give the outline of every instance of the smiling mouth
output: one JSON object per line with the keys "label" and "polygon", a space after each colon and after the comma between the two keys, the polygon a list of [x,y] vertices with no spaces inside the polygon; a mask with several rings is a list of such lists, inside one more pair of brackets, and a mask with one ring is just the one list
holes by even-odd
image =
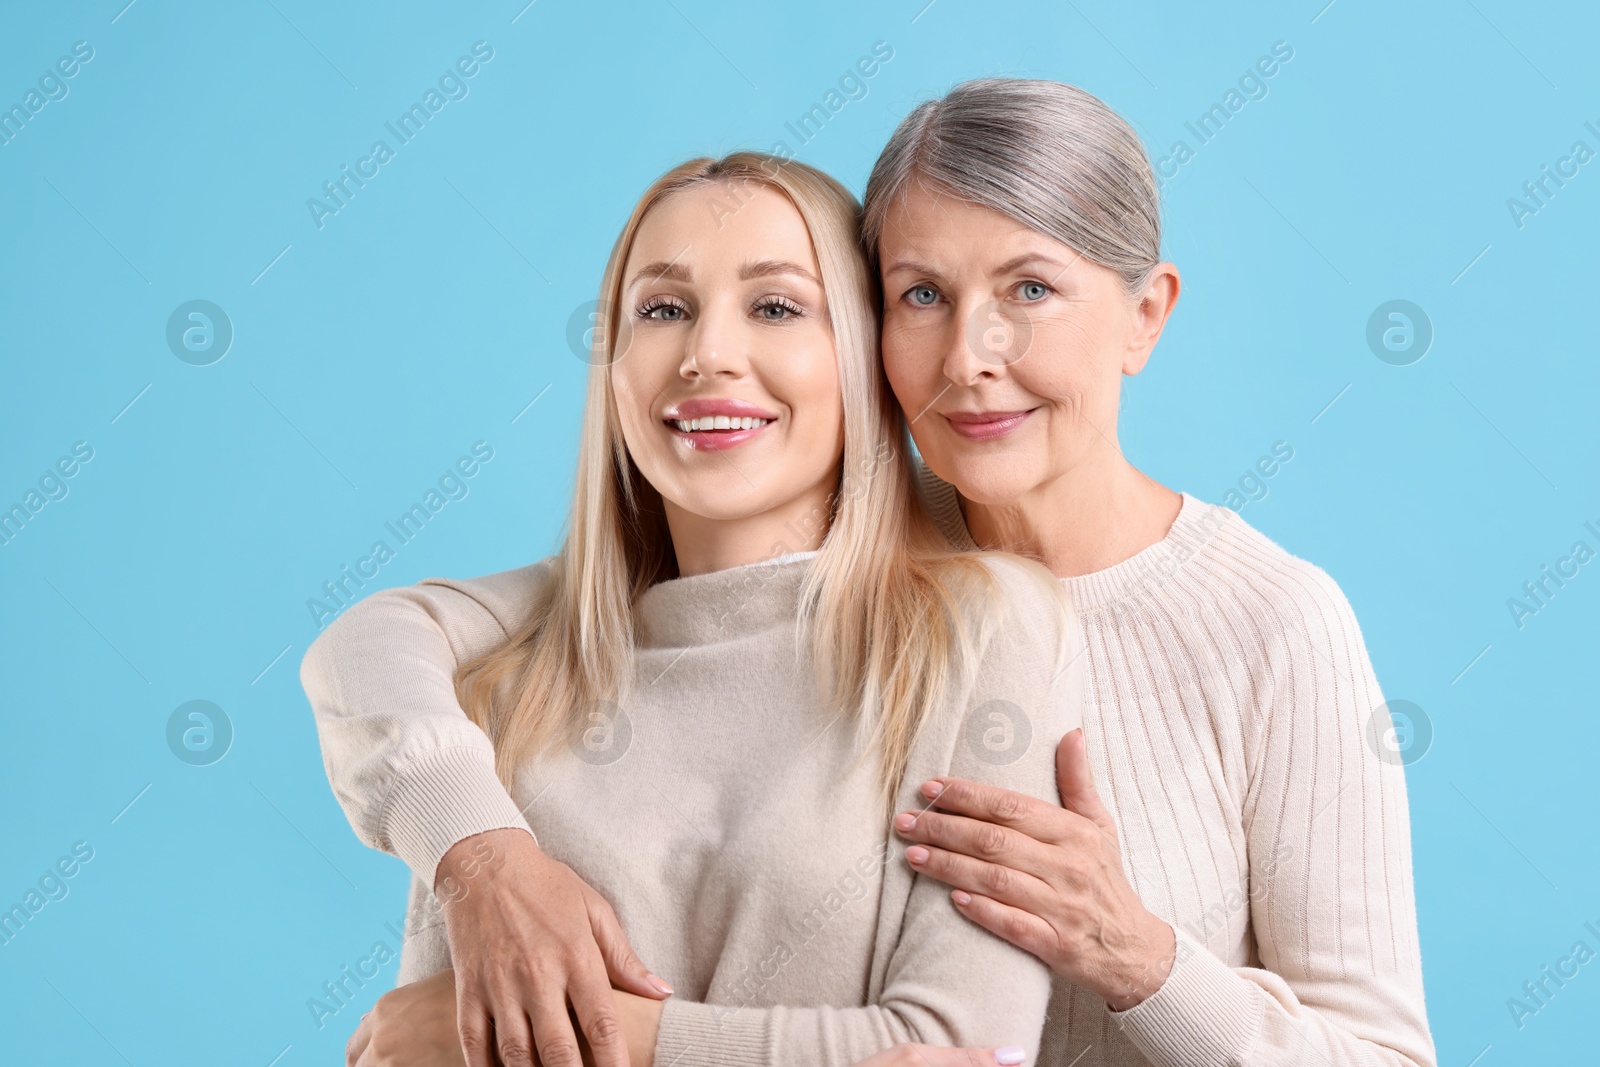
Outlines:
{"label": "smiling mouth", "polygon": [[724,416],[707,416],[694,419],[686,419],[666,420],[667,424],[682,433],[705,432],[727,432],[759,428],[769,424],[772,420],[760,418]]}
{"label": "smiling mouth", "polygon": [[1028,409],[1023,411],[965,412],[946,413],[945,417],[952,430],[961,436],[974,441],[991,440],[1006,436],[1026,421],[1035,409]]}
{"label": "smiling mouth", "polygon": [[710,452],[736,448],[760,436],[762,432],[777,420],[757,417],[719,415],[685,419],[668,419],[662,421],[678,440],[683,442],[693,451]]}

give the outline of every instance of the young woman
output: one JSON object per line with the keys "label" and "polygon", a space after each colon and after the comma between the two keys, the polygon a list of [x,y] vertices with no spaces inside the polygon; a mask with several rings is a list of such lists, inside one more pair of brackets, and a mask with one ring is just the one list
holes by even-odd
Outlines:
{"label": "young woman", "polygon": [[[1054,801],[1053,747],[1077,723],[1082,671],[1070,661],[1071,612],[1057,582],[1033,561],[951,550],[917,502],[905,435],[876,360],[876,317],[853,196],[804,165],[743,153],[678,166],[648,189],[618,239],[606,271],[569,534],[558,556],[507,573],[378,593],[355,607],[314,642],[302,666],[335,792],[368,843],[398,852],[416,868],[400,980],[421,979],[493,949],[507,967],[553,959],[585,979],[523,1013],[495,1012],[492,1033],[470,1013],[458,1025],[469,1058],[497,1051],[506,1064],[578,1062],[569,1003],[598,1063],[814,1065],[853,1063],[903,1041],[984,1046],[1038,1041],[1051,983],[1043,963],[962,919],[942,889],[891,855],[890,817],[928,776],[958,773]],[[561,906],[604,917],[677,989],[663,1005],[659,985],[612,993],[603,969],[554,940],[526,959],[464,937],[447,916],[479,900],[504,904],[496,872],[535,894],[534,933]],[[439,857],[483,808],[539,835],[534,864],[496,863],[518,847],[486,836],[457,881],[436,880]]]}
{"label": "young woman", "polygon": [[[942,530],[957,544],[1018,551],[1046,562],[1072,595],[1089,686],[1084,731],[1070,734],[1059,751],[1061,808],[946,776],[924,786],[921,804],[895,816],[912,867],[953,886],[956,905],[969,918],[1048,961],[1058,978],[1039,1062],[1053,1065],[1378,1064],[1430,1067],[1437,1062],[1425,1012],[1404,769],[1380,744],[1392,726],[1351,606],[1329,575],[1278,547],[1232,512],[1158,485],[1121,456],[1117,432],[1121,377],[1141,372],[1180,293],[1177,268],[1160,259],[1160,204],[1153,172],[1135,132],[1100,100],[1070,85],[1018,79],[980,79],[919,107],[902,123],[876,165],[866,196],[866,232],[884,288],[883,365],[926,466],[918,480]],[[646,980],[605,919],[579,916],[565,926],[624,984]],[[487,946],[503,935],[487,897],[468,898],[457,921]],[[453,822],[447,868],[497,825],[484,810]],[[560,994],[561,972],[494,995],[504,1005]],[[497,883],[497,907],[526,892]]]}

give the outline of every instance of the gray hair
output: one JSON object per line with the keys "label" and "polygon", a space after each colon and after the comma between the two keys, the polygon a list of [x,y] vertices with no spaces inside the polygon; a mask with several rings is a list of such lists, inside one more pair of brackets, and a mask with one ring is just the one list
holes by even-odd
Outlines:
{"label": "gray hair", "polygon": [[1144,146],[1129,124],[1097,97],[1077,87],[1048,80],[986,78],[959,83],[943,98],[924,102],[902,121],[875,163],[865,194],[863,240],[874,260],[889,209],[912,181],[1001,213],[1074,249],[1086,258],[1117,273],[1129,298],[1139,295],[1160,257],[1161,231],[1159,190]]}

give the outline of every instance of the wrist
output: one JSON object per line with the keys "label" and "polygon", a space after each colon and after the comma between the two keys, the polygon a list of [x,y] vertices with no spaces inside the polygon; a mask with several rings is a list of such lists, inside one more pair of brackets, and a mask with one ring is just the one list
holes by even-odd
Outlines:
{"label": "wrist", "polygon": [[1123,1012],[1137,1006],[1159,990],[1170,974],[1176,958],[1176,936],[1171,924],[1149,913],[1142,932],[1133,940],[1131,954],[1116,969],[1108,988],[1098,991],[1110,1012]]}
{"label": "wrist", "polygon": [[506,865],[508,856],[513,853],[537,854],[539,849],[532,835],[526,831],[510,828],[501,828],[481,832],[459,840],[444,853],[435,871],[433,890],[442,905],[465,899],[473,882],[492,875]]}
{"label": "wrist", "polygon": [[655,1049],[662,1013],[662,1002],[639,996],[620,990],[613,990],[619,1022],[622,1028],[629,1059],[630,1067],[653,1067]]}

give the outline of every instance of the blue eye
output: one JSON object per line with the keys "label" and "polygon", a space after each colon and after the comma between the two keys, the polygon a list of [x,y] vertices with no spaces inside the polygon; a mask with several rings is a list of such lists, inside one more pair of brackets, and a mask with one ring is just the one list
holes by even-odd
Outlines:
{"label": "blue eye", "polygon": [[781,322],[802,314],[802,309],[792,302],[780,296],[772,296],[759,301],[753,308],[760,318],[769,322]]}
{"label": "blue eye", "polygon": [[919,306],[929,306],[938,300],[938,292],[930,286],[917,286],[908,291],[908,295],[913,303]]}
{"label": "blue eye", "polygon": [[1025,300],[1032,302],[1043,299],[1050,291],[1044,284],[1036,282],[1025,282],[1020,285],[1018,290]]}
{"label": "blue eye", "polygon": [[637,311],[638,317],[644,319],[654,319],[660,321],[680,321],[686,313],[687,309],[678,304],[660,298],[649,301]]}

